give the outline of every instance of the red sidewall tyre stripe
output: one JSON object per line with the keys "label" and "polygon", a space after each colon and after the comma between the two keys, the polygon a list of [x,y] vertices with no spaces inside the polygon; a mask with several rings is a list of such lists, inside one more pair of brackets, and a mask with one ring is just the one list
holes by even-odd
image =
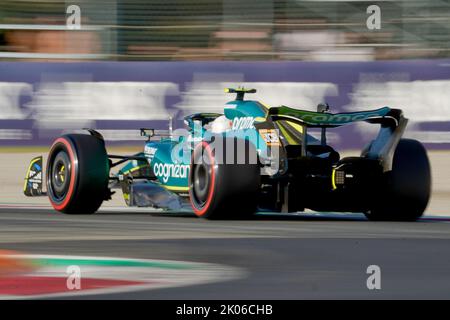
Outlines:
{"label": "red sidewall tyre stripe", "polygon": [[[214,158],[210,145],[206,142],[202,142],[201,145],[207,153],[211,164],[210,171],[211,178],[210,187],[208,193],[208,197],[206,202],[202,208],[200,209],[194,204],[192,200],[192,195],[191,198],[191,205],[193,209],[195,214],[200,217],[204,215],[206,213],[212,202],[213,197],[215,188],[215,168],[214,170],[215,163]],[[201,149],[200,144],[197,149]]]}
{"label": "red sidewall tyre stripe", "polygon": [[[75,187],[76,172],[75,158],[73,149],[71,144],[66,138],[63,137],[56,139],[51,148],[50,155],[54,148],[59,144],[63,144],[66,148],[69,155],[70,160],[71,164],[71,176],[68,191],[64,199],[61,203],[57,203],[52,200],[51,196],[49,196],[50,201],[55,210],[61,211],[65,209],[73,196]],[[49,165],[46,166],[49,167]]]}

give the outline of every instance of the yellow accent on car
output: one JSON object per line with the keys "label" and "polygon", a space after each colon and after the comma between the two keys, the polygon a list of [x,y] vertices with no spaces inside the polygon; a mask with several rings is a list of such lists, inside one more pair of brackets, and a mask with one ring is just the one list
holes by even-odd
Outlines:
{"label": "yellow accent on car", "polygon": [[331,181],[332,185],[332,189],[335,190],[337,189],[335,178],[336,178],[336,168],[333,168],[332,170]]}
{"label": "yellow accent on car", "polygon": [[279,123],[279,127],[282,132],[283,136],[285,137],[289,144],[296,144],[294,139],[293,139],[285,128],[280,124]]}
{"label": "yellow accent on car", "polygon": [[148,166],[148,164],[143,164],[145,165],[140,165],[132,168],[122,173],[124,174],[131,173],[136,171],[140,169],[142,169]]}
{"label": "yellow accent on car", "polygon": [[138,166],[136,167],[135,167],[129,170],[129,172],[134,172],[144,167],[145,166]]}
{"label": "yellow accent on car", "polygon": [[189,187],[175,186],[170,186],[164,185],[165,188],[172,191],[188,191],[189,189]]}
{"label": "yellow accent on car", "polygon": [[38,157],[36,158],[31,161],[26,174],[23,190],[24,192],[26,191],[27,183],[29,176],[30,171],[33,165],[38,161],[39,161],[40,157]]}
{"label": "yellow accent on car", "polygon": [[304,130],[302,125],[299,124],[291,121],[288,121],[286,122],[296,130],[301,133],[303,133],[303,129]]}
{"label": "yellow accent on car", "polygon": [[65,170],[65,166],[63,164],[62,167],[61,167],[59,172],[60,176],[62,182],[64,182],[65,178],[64,174]]}

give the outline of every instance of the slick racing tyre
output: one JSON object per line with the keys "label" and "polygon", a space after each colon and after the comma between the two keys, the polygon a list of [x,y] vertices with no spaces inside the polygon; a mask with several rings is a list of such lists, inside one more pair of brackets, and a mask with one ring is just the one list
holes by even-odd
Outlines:
{"label": "slick racing tyre", "polygon": [[[257,209],[258,193],[260,186],[260,168],[257,162],[257,154],[253,145],[247,142],[244,147],[245,152],[238,148],[239,145],[238,140],[230,139],[222,145],[227,146],[219,150],[208,142],[202,142],[197,145],[192,155],[189,179],[189,192],[191,205],[196,215],[203,218],[212,219],[243,219],[251,217]],[[234,148],[233,159],[227,158],[226,154],[230,154]],[[245,153],[244,159],[238,160]]]}
{"label": "slick racing tyre", "polygon": [[367,218],[371,220],[402,221],[414,221],[421,217],[427,206],[431,191],[431,170],[430,165],[425,148],[419,141],[408,139],[401,139],[395,151],[392,166],[392,171],[385,173],[384,179],[379,198],[373,209],[366,213]]}
{"label": "slick racing tyre", "polygon": [[108,193],[109,162],[105,148],[104,141],[94,136],[81,134],[69,134],[56,139],[50,150],[47,163],[47,176],[46,180],[49,199],[55,210],[69,214],[90,214],[96,212],[102,203]]}

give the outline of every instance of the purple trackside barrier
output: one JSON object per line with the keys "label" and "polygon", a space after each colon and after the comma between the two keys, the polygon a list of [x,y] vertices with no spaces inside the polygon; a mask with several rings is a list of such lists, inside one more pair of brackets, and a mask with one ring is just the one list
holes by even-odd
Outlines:
{"label": "purple trackside barrier", "polygon": [[[406,116],[410,121],[406,135],[422,141],[430,148],[447,149],[450,144],[450,60],[406,60],[401,61],[349,62],[274,62],[270,61],[250,62],[85,62],[64,63],[0,62],[0,145],[47,145],[56,135],[85,127],[97,128],[104,133],[107,140],[116,143],[129,143],[140,140],[138,128],[143,127],[167,128],[169,116],[173,118],[174,129],[183,126],[182,117],[187,114],[197,112],[220,112],[225,102],[234,98],[222,92],[224,87],[242,85],[258,89],[254,99],[261,100],[268,105],[287,105],[291,107],[315,110],[317,104],[324,101],[330,104],[332,112],[347,112],[378,108],[384,106],[403,109]],[[376,125],[356,124],[347,127],[330,130],[328,136],[330,143],[339,148],[348,149],[362,148],[376,132]],[[254,97],[248,94],[247,100]]]}

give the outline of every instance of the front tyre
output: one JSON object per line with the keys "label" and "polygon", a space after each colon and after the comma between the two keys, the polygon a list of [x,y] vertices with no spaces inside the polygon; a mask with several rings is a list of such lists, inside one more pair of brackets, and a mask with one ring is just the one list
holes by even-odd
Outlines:
{"label": "front tyre", "polygon": [[47,163],[47,184],[48,196],[51,203],[55,210],[69,214],[90,214],[96,212],[108,194],[109,161],[105,148],[104,141],[94,136],[81,134],[69,134],[56,139],[50,150]]}
{"label": "front tyre", "polygon": [[392,166],[392,171],[385,173],[383,187],[373,209],[366,213],[367,219],[378,221],[414,221],[421,217],[427,206],[431,192],[431,170],[429,160],[424,146],[418,141],[410,139],[401,139],[395,151]]}

